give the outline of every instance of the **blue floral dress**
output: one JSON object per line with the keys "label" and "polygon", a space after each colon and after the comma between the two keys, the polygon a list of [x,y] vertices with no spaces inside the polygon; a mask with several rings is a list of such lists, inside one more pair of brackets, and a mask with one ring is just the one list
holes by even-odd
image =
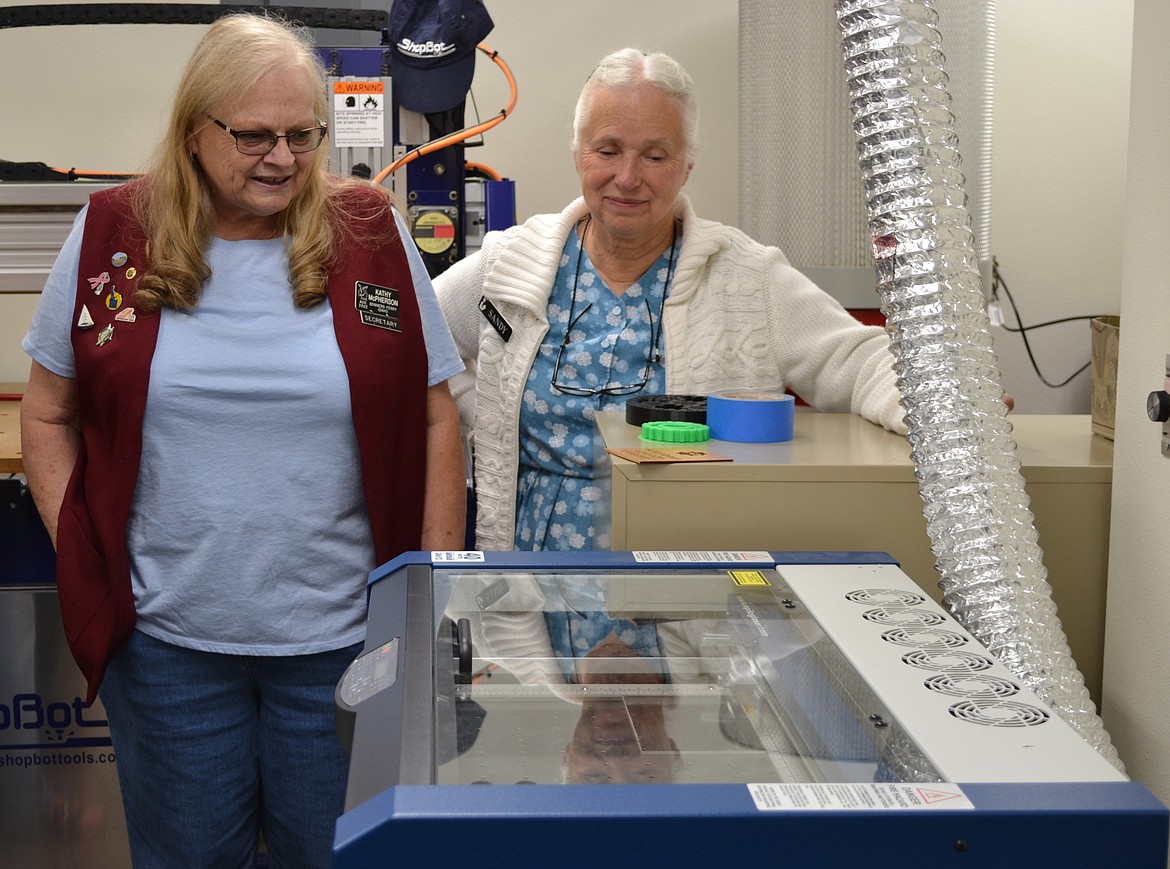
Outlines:
{"label": "blue floral dress", "polygon": [[[518,550],[588,550],[608,547],[608,539],[599,539],[593,519],[601,491],[594,483],[594,415],[598,410],[622,410],[631,395],[651,395],[664,393],[664,364],[651,358],[655,349],[661,354],[660,315],[678,238],[644,274],[621,295],[616,297],[596,272],[575,231],[567,239],[548,305],[549,330],[532,365],[522,399],[519,423],[520,445],[515,546]],[[605,389],[628,394],[567,394],[553,387],[554,373],[557,384],[573,392]],[[632,388],[644,382],[636,393]]]}

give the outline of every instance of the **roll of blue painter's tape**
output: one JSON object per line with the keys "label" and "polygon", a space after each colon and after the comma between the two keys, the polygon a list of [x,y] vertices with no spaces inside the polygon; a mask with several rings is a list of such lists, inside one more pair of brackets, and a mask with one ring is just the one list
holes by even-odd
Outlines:
{"label": "roll of blue painter's tape", "polygon": [[793,439],[795,402],[792,396],[778,391],[742,389],[724,391],[710,394],[707,399],[707,422],[712,439],[736,442],[757,443],[766,443],[787,441]]}

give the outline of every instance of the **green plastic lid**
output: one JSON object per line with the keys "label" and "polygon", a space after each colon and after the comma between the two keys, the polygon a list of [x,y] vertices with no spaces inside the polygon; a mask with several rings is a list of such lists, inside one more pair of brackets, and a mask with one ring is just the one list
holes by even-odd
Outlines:
{"label": "green plastic lid", "polygon": [[671,420],[665,420],[642,423],[640,440],[658,443],[687,444],[702,442],[710,439],[709,428],[706,424],[700,423]]}

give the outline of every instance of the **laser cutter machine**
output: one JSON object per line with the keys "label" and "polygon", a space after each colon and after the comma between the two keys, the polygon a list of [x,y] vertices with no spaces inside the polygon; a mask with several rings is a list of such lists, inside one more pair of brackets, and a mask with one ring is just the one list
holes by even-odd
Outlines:
{"label": "laser cutter machine", "polygon": [[334,842],[337,867],[379,866],[387,861],[473,860],[480,865],[784,865],[1165,867],[1169,812],[1143,786],[1120,773],[912,582],[887,555],[873,553],[767,552],[503,553],[408,553],[371,574],[367,645],[337,688],[338,727],[352,753],[347,802]]}

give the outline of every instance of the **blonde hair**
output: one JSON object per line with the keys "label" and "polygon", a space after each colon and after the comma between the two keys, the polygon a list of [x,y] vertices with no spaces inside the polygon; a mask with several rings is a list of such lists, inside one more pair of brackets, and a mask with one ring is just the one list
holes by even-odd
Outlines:
{"label": "blonde hair", "polygon": [[[148,266],[136,289],[136,304],[147,310],[165,307],[193,309],[211,272],[204,255],[214,222],[214,207],[206,178],[189,150],[188,139],[215,114],[233,103],[261,77],[275,69],[290,67],[302,70],[314,93],[313,110],[318,118],[326,117],[325,73],[308,30],[273,17],[244,13],[227,15],[212,24],[195,49],[182,76],[167,129],[134,202],[135,215],[145,231]],[[288,245],[289,276],[295,305],[307,309],[325,299],[327,273],[341,245],[340,199],[354,186],[371,186],[368,182],[328,176],[329,147],[325,142],[313,154],[306,183],[278,218]]]}

